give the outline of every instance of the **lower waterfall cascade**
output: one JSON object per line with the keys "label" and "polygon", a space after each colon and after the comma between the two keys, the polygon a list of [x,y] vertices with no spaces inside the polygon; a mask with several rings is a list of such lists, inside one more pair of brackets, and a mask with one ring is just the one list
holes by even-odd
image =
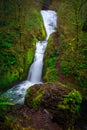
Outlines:
{"label": "lower waterfall cascade", "polygon": [[5,92],[4,95],[5,96],[9,97],[8,98],[8,102],[9,101],[15,104],[22,104],[24,103],[24,99],[26,91],[28,88],[35,84],[39,84],[42,83],[42,78],[43,62],[44,55],[47,45],[47,40],[48,40],[50,35],[57,30],[55,30],[57,26],[57,16],[55,11],[51,10],[41,10],[41,14],[43,19],[44,25],[46,32],[47,35],[45,40],[43,41],[38,41],[36,44],[36,48],[35,53],[34,60],[31,66],[30,67],[28,76],[27,80],[22,82],[19,84],[14,86],[10,89]]}

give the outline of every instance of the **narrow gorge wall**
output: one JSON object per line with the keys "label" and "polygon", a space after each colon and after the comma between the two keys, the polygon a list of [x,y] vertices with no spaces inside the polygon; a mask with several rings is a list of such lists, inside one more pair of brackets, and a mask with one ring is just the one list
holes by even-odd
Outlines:
{"label": "narrow gorge wall", "polygon": [[36,41],[40,40],[45,39],[46,35],[43,24],[42,18],[40,12],[41,4],[38,2],[33,1],[35,0],[30,1],[26,0],[20,1],[12,0],[14,1],[7,1],[1,0],[0,5],[0,17],[1,15],[0,22],[0,50],[1,48],[0,55],[1,58],[0,63],[0,91],[9,88],[13,83],[26,77],[28,72],[29,67],[33,61]]}
{"label": "narrow gorge wall", "polygon": [[[57,46],[59,53],[60,54],[56,54],[52,57],[58,57],[58,59],[56,63],[55,62],[51,63],[50,68],[49,67],[49,63],[46,62],[46,66],[45,70],[49,72],[46,72],[44,77],[46,80],[47,82],[47,76],[48,78],[50,77],[46,75],[50,75],[53,68],[52,64],[56,65],[57,71],[60,67],[61,74],[65,76],[64,79],[66,79],[68,83],[69,81],[69,80],[75,84],[80,86],[81,87],[87,87],[87,55],[86,57],[87,49],[86,43],[87,41],[87,32],[86,27],[87,27],[86,23],[87,13],[87,1],[83,0],[74,1],[74,0],[71,1],[65,0],[60,1],[54,0],[50,6],[49,8],[51,9],[55,9],[57,13],[58,17],[58,22],[57,35],[58,41],[57,39],[58,44]],[[48,54],[46,55],[50,55],[51,52],[52,54],[52,49],[54,52],[58,52],[56,51],[55,50],[55,44],[54,39],[55,40],[53,37],[54,40],[51,40],[51,45],[48,46],[50,46],[46,53]],[[54,75],[57,75],[55,74],[53,74],[55,72],[52,72],[52,77],[54,78]],[[58,70],[57,73],[59,73]],[[53,78],[52,80],[50,81],[53,81]],[[53,47],[52,45],[53,43]],[[46,59],[45,61],[47,61]],[[48,59],[49,61],[49,58]],[[51,68],[52,66],[52,69]]]}

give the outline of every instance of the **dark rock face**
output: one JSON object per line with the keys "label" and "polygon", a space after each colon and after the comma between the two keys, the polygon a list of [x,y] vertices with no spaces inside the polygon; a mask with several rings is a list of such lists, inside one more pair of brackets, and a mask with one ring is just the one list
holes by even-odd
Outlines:
{"label": "dark rock face", "polygon": [[46,10],[49,9],[50,3],[51,5],[52,0],[43,0],[42,5],[42,10]]}
{"label": "dark rock face", "polygon": [[80,113],[80,118],[78,118],[77,122],[78,126],[82,129],[80,130],[87,130],[87,113],[86,115],[87,111],[87,101],[84,97],[81,104]]}
{"label": "dark rock face", "polygon": [[65,87],[66,88],[62,87],[60,87],[62,86],[57,84],[57,83],[50,83],[46,84],[37,84],[33,86],[28,89],[25,97],[25,104],[26,104],[30,107],[31,107],[30,103],[32,99],[36,99],[34,98],[39,97],[40,99],[40,94],[43,93],[42,96],[40,106],[45,107],[50,109],[55,108],[55,107],[58,103],[60,101],[63,99],[64,95],[67,95],[71,90]]}
{"label": "dark rock face", "polygon": [[58,102],[62,101],[62,100],[65,94],[66,95],[71,91],[68,89],[64,89],[66,88],[56,85],[58,84],[52,83],[50,84],[48,86],[48,84],[44,87],[48,87],[44,89],[46,89],[45,93],[46,92],[43,96],[41,104],[43,105],[41,106],[43,106],[50,109],[50,110],[54,110],[58,103]]}
{"label": "dark rock face", "polygon": [[49,83],[47,84],[41,84],[35,85],[29,88],[27,91],[25,98],[25,104],[30,108],[37,109],[42,108],[44,109],[51,114],[51,118],[55,121],[59,123],[64,126],[64,130],[69,129],[67,128],[73,129],[73,128],[76,118],[78,115],[79,110],[81,101],[82,100],[81,97],[80,93],[74,89],[75,90],[73,90],[69,88],[68,88],[62,84],[60,83]]}
{"label": "dark rock face", "polygon": [[87,32],[87,21],[86,20],[83,26],[82,29],[83,32]]}

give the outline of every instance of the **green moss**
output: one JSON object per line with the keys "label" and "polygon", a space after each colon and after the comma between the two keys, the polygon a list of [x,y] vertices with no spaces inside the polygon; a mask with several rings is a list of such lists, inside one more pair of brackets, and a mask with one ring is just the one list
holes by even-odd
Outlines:
{"label": "green moss", "polygon": [[24,76],[22,73],[21,78],[25,77],[27,73],[29,70],[29,68],[32,62],[33,62],[34,56],[35,46],[33,46],[33,47],[28,49],[24,57],[24,61],[23,65],[24,63],[23,67],[24,71]]}
{"label": "green moss", "polygon": [[28,97],[31,93],[32,89],[30,88],[28,88],[26,93],[25,98],[28,99]]}
{"label": "green moss", "polygon": [[44,93],[38,93],[36,97],[32,100],[32,106],[35,110],[36,109],[40,107],[41,100]]}
{"label": "green moss", "polygon": [[27,59],[26,63],[31,64],[33,60],[34,56],[33,49],[32,48],[28,49],[28,52],[26,53],[26,57]]}
{"label": "green moss", "polygon": [[[87,71],[86,73],[87,67],[87,44],[86,46],[87,40],[87,32],[83,29],[85,26],[85,20],[87,24],[87,22],[85,17],[84,16],[85,9],[87,8],[85,3],[83,4],[83,8],[81,8],[80,7],[80,2],[78,5],[77,3],[79,2],[75,1],[72,2],[68,1],[63,1],[65,2],[60,2],[58,5],[57,10],[59,18],[58,22],[59,28],[60,37],[59,35],[60,48],[61,52],[60,51],[61,58],[61,62],[60,67],[62,71],[63,74],[66,75],[71,76],[72,74],[74,78],[76,83],[80,86],[86,88],[87,86]],[[79,12],[78,11],[78,9],[79,7],[80,9],[80,12],[76,14],[75,11]],[[78,1],[81,2],[80,0]],[[62,8],[63,10],[60,9]],[[82,18],[83,15],[83,20]],[[84,13],[81,13],[82,12]]]}
{"label": "green moss", "polygon": [[2,76],[0,84],[1,87],[2,85],[1,90],[2,88],[2,86],[4,90],[7,85],[7,87],[13,84],[11,83],[15,81],[19,78],[19,71],[15,69],[14,69],[12,73],[9,69],[9,71],[6,75]]}
{"label": "green moss", "polygon": [[58,72],[56,68],[56,64],[58,60],[58,56],[59,52],[58,47],[54,45],[53,37],[51,36],[48,41],[47,49],[46,50],[44,61],[44,71],[43,78],[45,82],[54,82],[58,80]]}
{"label": "green moss", "polygon": [[44,80],[48,82],[53,82],[57,81],[58,77],[58,73],[56,69],[55,68],[51,69],[50,67],[45,70],[47,71],[44,77]]}
{"label": "green moss", "polygon": [[[5,120],[3,124],[2,125],[2,129],[5,130],[20,130],[18,129],[25,130],[35,130],[35,129],[28,125],[25,127],[20,124],[24,122],[24,120],[24,119],[19,120],[21,119],[17,118],[13,117],[15,116],[7,115],[5,118]],[[28,120],[26,119],[25,119],[26,122]]]}
{"label": "green moss", "polygon": [[44,91],[41,87],[36,93],[36,94],[33,98],[31,102],[32,108],[37,109],[39,108],[41,104],[40,105],[43,94],[44,96]]}
{"label": "green moss", "polygon": [[69,70],[68,63],[63,61],[60,63],[60,66],[61,70],[64,75],[68,75],[69,74]]}
{"label": "green moss", "polygon": [[82,101],[82,96],[81,95],[77,90],[73,89],[73,90],[66,95],[64,95],[61,100],[61,101],[58,102],[57,107],[55,113],[56,120],[63,125],[64,125],[64,129],[66,130],[70,129],[71,130],[75,130],[75,122],[79,115],[80,106]]}
{"label": "green moss", "polygon": [[81,101],[82,103],[82,96],[81,95],[77,90],[73,89],[70,93],[63,98],[63,101],[60,102],[57,107],[58,107],[58,109],[64,110],[68,110],[70,113],[75,114],[79,112]]}
{"label": "green moss", "polygon": [[38,109],[39,108],[41,104],[41,100],[45,92],[43,88],[39,88],[38,90],[34,90],[36,89],[32,87],[33,88],[29,88],[26,93],[25,100],[27,103],[27,105],[30,105],[28,106],[34,109]]}
{"label": "green moss", "polygon": [[40,13],[41,12],[35,9],[32,10],[31,8],[29,14],[30,14],[31,11],[31,15],[29,15],[28,14],[29,22],[27,26],[28,31],[29,30],[31,35],[36,37],[37,40],[41,40],[46,38],[46,32],[44,30],[43,22],[42,17]]}
{"label": "green moss", "polygon": [[[39,7],[40,6],[36,7],[37,4],[30,4],[34,1],[25,1],[27,2],[21,1],[20,6],[22,7],[20,17],[19,14],[19,9],[13,8],[15,5],[15,7],[17,6],[18,7],[16,2],[12,1],[14,2],[7,2],[6,4],[6,8],[3,13],[5,14],[8,10],[8,7],[12,10],[11,13],[7,13],[5,19],[1,13],[1,21],[2,21],[4,21],[5,25],[4,23],[2,27],[2,22],[1,22],[0,31],[0,42],[1,40],[0,49],[1,47],[0,56],[1,57],[0,64],[0,91],[4,91],[6,89],[11,87],[14,82],[24,79],[27,75],[29,68],[32,63],[34,56],[35,49],[36,43],[38,40],[42,40],[45,39],[46,35],[46,34],[43,23],[42,17],[40,13]],[[2,6],[1,7],[0,10],[1,12]],[[3,5],[3,2],[2,3]]]}

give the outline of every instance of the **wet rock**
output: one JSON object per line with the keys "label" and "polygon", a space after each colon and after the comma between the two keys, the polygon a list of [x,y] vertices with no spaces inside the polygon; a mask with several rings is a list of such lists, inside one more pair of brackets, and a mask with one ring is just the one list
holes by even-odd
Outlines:
{"label": "wet rock", "polygon": [[46,84],[41,84],[35,85],[29,88],[27,91],[25,98],[25,104],[30,108],[37,109],[41,108],[45,109],[48,114],[49,112],[52,116],[50,117],[55,121],[62,125],[63,125],[65,130],[69,128],[72,129],[73,129],[75,121],[78,116],[79,108],[80,108],[80,104],[82,99],[80,93],[74,89],[69,88],[64,85],[60,83],[48,83]]}
{"label": "wet rock", "polygon": [[48,10],[50,5],[52,1],[53,0],[43,0],[42,2],[40,1],[42,4],[42,10]]}

